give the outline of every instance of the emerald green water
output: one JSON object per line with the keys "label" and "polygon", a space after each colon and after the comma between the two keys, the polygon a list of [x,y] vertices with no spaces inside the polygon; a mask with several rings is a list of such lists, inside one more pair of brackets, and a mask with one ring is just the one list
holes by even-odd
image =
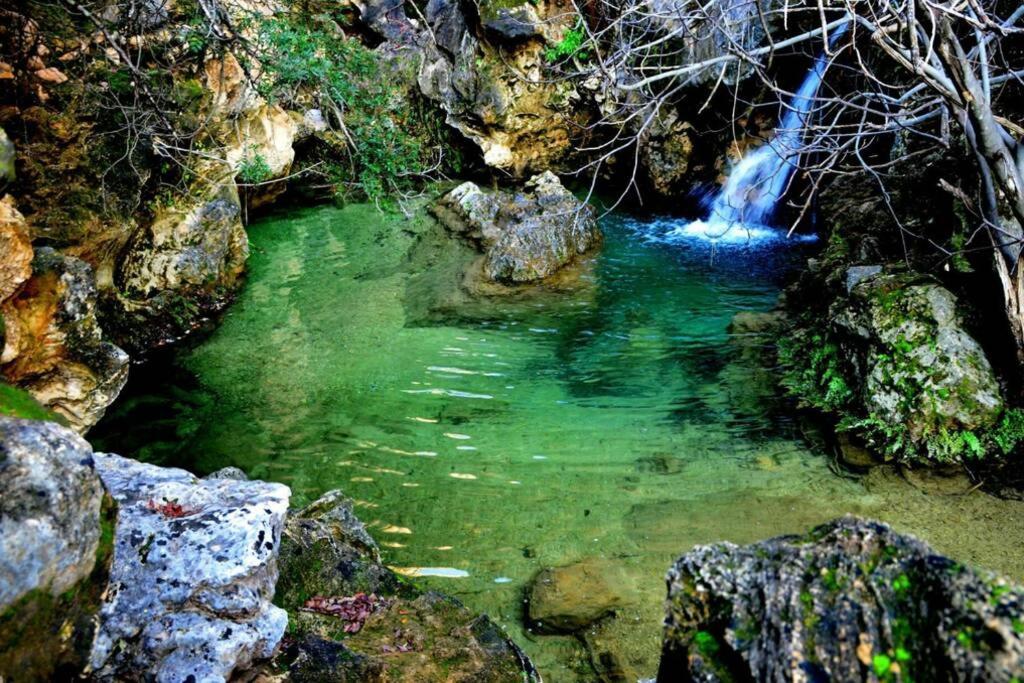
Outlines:
{"label": "emerald green water", "polygon": [[522,644],[549,681],[592,680],[584,650],[575,638],[532,635],[522,627],[523,588],[540,568],[590,560],[612,571],[627,608],[587,636],[593,652],[613,651],[627,679],[654,675],[658,659],[664,572],[672,560],[694,544],[723,540],[746,542],[806,528],[849,511],[881,518],[960,559],[1024,578],[1022,505],[974,493],[926,493],[883,469],[859,479],[836,475],[809,428],[792,421],[773,395],[771,369],[761,367],[754,341],[731,337],[727,325],[737,311],[771,309],[786,265],[800,257],[790,245],[712,253],[696,244],[670,244],[644,238],[659,229],[619,218],[605,220],[605,248],[581,267],[576,284],[490,299],[472,298],[461,288],[461,273],[474,256],[421,214],[410,220],[380,214],[368,206],[309,209],[273,216],[252,225],[249,283],[216,332],[196,349],[179,354],[172,365],[139,374],[131,391],[94,435],[99,447],[204,473],[233,464],[255,477],[288,483],[298,505],[338,487],[352,497],[391,565],[492,615]]}

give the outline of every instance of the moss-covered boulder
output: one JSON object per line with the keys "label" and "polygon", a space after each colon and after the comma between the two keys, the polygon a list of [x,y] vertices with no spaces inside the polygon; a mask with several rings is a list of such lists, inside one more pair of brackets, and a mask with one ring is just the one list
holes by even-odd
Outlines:
{"label": "moss-covered boulder", "polygon": [[333,491],[289,518],[283,534],[276,602],[289,612],[291,644],[278,659],[277,666],[287,668],[293,681],[341,681],[478,682],[533,681],[540,680],[527,657],[488,616],[475,614],[450,597],[423,591],[381,564],[376,544],[353,513],[351,500]]}
{"label": "moss-covered boulder", "polygon": [[925,463],[958,463],[973,459],[995,459],[1011,453],[1024,436],[1024,415],[1005,404],[997,377],[983,347],[968,331],[956,296],[931,277],[902,268],[872,264],[843,266],[844,259],[831,244],[823,262],[812,260],[799,285],[789,290],[786,302],[793,320],[780,331],[778,349],[784,372],[783,384],[804,404],[834,415],[847,446],[868,447],[878,459]]}
{"label": "moss-covered boulder", "polygon": [[742,547],[727,543],[697,547],[679,559],[668,573],[668,609],[658,681],[815,680],[860,681],[1015,681],[1024,675],[1024,589],[994,575],[978,573],[939,555],[921,541],[897,533],[883,524],[846,517],[822,526],[803,537],[782,537]]}
{"label": "moss-covered boulder", "polygon": [[112,506],[94,470],[91,449],[77,434],[51,422],[0,417],[0,678],[11,681],[73,680],[86,664],[112,544]]}
{"label": "moss-covered boulder", "polygon": [[832,325],[840,333],[842,354],[858,385],[866,412],[865,425],[885,436],[885,448],[893,451],[906,447],[921,448],[938,461],[985,455],[980,435],[995,426],[1004,408],[995,374],[980,344],[965,331],[959,315],[955,296],[936,282],[913,275],[881,272],[850,279],[849,297],[839,300],[832,308]]}

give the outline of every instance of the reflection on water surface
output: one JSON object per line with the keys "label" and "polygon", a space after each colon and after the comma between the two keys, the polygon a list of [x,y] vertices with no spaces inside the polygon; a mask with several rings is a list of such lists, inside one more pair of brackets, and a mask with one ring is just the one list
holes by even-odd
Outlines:
{"label": "reflection on water surface", "polygon": [[495,616],[521,642],[550,682],[570,681],[587,668],[576,639],[528,634],[520,627],[523,588],[541,567],[595,559],[614,566],[626,609],[586,637],[595,649],[613,651],[626,675],[654,675],[658,656],[664,571],[676,556],[694,544],[726,539],[741,543],[806,528],[848,511],[874,516],[918,534],[952,556],[1024,578],[1024,524],[1006,524],[1021,517],[1021,506],[976,493],[965,496],[926,495],[892,474],[878,471],[860,480],[838,477],[773,400],[771,371],[758,366],[757,340],[731,338],[727,327],[736,311],[769,309],[775,301],[783,271],[801,247],[787,244],[711,252],[701,242],[652,240],[668,228],[654,221],[605,220],[605,249],[585,267],[577,286],[500,300],[470,301],[459,290],[459,273],[471,255],[446,240],[426,217],[406,222],[363,206],[308,209],[266,218],[253,226],[249,284],[216,333],[159,377],[142,377],[96,434],[101,447],[205,473],[232,464],[257,477],[288,483],[300,504],[336,487],[353,497],[390,565]]}

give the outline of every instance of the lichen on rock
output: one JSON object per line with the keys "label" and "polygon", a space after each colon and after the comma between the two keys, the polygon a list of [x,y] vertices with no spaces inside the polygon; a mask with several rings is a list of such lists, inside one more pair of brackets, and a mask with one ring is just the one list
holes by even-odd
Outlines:
{"label": "lichen on rock", "polygon": [[88,576],[92,571],[100,537],[100,511],[103,489],[93,465],[91,449],[83,439],[68,429],[52,423],[0,417],[0,611],[32,590],[41,590],[57,596]]}
{"label": "lichen on rock", "polygon": [[131,675],[170,681],[198,680],[203,681],[228,680],[232,674],[274,654],[287,626],[286,612],[271,604],[277,578],[276,561],[290,490],[281,484],[226,479],[200,480],[185,471],[145,464],[110,454],[94,455],[101,478],[119,506],[114,554],[108,588],[100,614],[98,633],[91,652],[92,675],[104,680]]}
{"label": "lichen on rock", "polygon": [[896,533],[884,524],[846,517],[819,527],[803,537],[787,536],[742,547],[727,543],[697,547],[679,559],[668,572],[668,611],[658,680],[840,680],[844,681],[909,680],[1014,681],[1024,673],[1024,632],[1020,619],[1024,605],[1024,589],[994,575],[978,573],[941,556],[916,539]]}

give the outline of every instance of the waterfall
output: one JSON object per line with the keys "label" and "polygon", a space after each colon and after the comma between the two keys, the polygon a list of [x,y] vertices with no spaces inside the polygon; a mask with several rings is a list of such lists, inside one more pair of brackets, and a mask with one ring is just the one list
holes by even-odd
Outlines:
{"label": "waterfall", "polygon": [[[724,185],[711,200],[709,213],[705,218],[676,228],[672,234],[713,240],[748,241],[753,237],[778,236],[776,231],[769,227],[778,204],[799,161],[805,130],[813,114],[813,104],[830,58],[824,51],[815,61],[801,85],[788,104],[773,138],[763,145],[746,154],[732,169]],[[845,32],[847,24],[842,24],[829,39],[832,44]]]}

